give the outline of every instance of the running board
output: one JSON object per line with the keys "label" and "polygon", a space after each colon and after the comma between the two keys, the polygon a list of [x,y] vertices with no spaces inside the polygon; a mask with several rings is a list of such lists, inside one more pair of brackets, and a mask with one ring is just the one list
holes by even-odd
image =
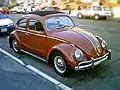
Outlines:
{"label": "running board", "polygon": [[31,53],[24,50],[19,50],[27,54],[39,59],[45,62],[47,61],[44,59],[44,58]]}

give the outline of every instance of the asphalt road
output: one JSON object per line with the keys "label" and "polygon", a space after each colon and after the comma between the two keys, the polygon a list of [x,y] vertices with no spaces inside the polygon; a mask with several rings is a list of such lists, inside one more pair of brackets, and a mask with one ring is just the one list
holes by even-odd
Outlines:
{"label": "asphalt road", "polygon": [[[81,28],[89,30],[91,32],[100,36],[107,41],[108,45],[108,49],[109,47],[112,51],[112,59],[98,66],[93,69],[91,69],[84,71],[73,72],[69,77],[65,78],[61,77],[55,73],[52,67],[46,64],[35,58],[25,54],[17,54],[13,52],[14,51],[10,49],[8,43],[7,36],[0,36],[0,42],[1,40],[0,47],[23,61],[24,63],[32,65],[45,73],[50,76],[70,87],[74,89],[75,90],[119,90],[120,88],[120,84],[119,86],[120,80],[120,69],[119,71],[120,65],[120,53],[119,55],[120,50],[119,45],[120,47],[120,39],[119,41],[120,35],[120,27],[119,20],[111,20],[113,19],[105,20],[100,20],[100,21],[89,19],[81,19],[73,18],[73,19],[77,25],[78,23]],[[22,15],[10,15],[11,19],[14,21],[15,21]],[[37,82],[32,82],[33,85],[38,84]],[[22,89],[25,90],[27,89]],[[38,89],[33,89],[36,90]],[[0,70],[1,72],[1,68]],[[34,78],[36,78],[35,76]],[[52,90],[51,88],[50,90]]]}

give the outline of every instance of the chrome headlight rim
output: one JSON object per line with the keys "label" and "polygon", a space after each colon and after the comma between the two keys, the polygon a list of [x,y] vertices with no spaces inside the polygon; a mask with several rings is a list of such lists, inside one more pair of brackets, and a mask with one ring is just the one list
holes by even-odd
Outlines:
{"label": "chrome headlight rim", "polygon": [[102,40],[101,44],[103,48],[106,48],[107,46],[107,42],[104,40]]}
{"label": "chrome headlight rim", "polygon": [[78,61],[79,60],[82,58],[83,53],[80,49],[76,49],[75,52],[75,57]]}

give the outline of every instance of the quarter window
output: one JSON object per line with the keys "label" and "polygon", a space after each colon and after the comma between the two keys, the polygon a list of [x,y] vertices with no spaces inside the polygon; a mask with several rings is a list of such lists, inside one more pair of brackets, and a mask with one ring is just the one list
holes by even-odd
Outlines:
{"label": "quarter window", "polygon": [[23,19],[19,21],[17,25],[19,27],[25,29],[26,27],[26,21],[28,20],[25,19]]}

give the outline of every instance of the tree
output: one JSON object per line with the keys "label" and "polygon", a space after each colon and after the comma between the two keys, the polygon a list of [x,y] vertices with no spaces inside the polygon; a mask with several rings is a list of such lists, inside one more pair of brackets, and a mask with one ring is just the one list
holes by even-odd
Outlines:
{"label": "tree", "polygon": [[117,0],[117,3],[120,4],[120,0]]}
{"label": "tree", "polygon": [[0,2],[3,2],[3,0],[0,0]]}

